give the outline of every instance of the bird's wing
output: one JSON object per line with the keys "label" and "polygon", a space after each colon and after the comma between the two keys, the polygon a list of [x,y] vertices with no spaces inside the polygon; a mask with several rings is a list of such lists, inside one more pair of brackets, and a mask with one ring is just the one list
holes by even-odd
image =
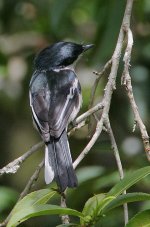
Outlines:
{"label": "bird's wing", "polygon": [[76,76],[74,72],[70,70],[61,70],[59,71],[51,71],[35,76],[31,82],[30,87],[30,101],[34,119],[42,135],[49,133],[50,136],[59,137],[63,131],[67,126],[71,118],[76,115],[79,110],[80,102],[79,103],[80,90],[80,86]]}

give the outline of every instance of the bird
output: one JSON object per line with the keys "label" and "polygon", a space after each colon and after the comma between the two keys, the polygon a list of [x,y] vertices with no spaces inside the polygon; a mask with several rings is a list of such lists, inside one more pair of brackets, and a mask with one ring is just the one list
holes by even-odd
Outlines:
{"label": "bird", "polygon": [[67,132],[68,124],[74,120],[78,113],[82,104],[82,100],[81,87],[74,68],[75,67],[75,63],[83,53],[93,47],[93,44],[87,44],[87,45],[70,42],[61,41],[53,44],[40,51],[36,56],[34,60],[34,71],[31,78],[29,86],[29,96],[32,113],[33,122],[45,144],[45,168],[44,172],[46,184],[50,184],[53,180],[57,182],[56,183],[60,192],[64,192],[67,187],[72,188],[77,187],[78,184],[76,175],[74,170],[68,141]]}

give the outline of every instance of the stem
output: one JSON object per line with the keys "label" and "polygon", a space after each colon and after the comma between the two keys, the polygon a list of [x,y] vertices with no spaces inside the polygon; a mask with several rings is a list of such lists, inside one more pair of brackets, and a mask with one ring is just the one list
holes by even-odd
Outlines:
{"label": "stem", "polygon": [[[123,179],[124,178],[124,174],[122,165],[120,156],[117,144],[115,139],[114,134],[111,127],[109,119],[107,119],[106,123],[105,121],[106,125],[107,131],[109,135],[111,143],[112,149],[113,150],[117,165],[119,174],[120,175],[120,179]],[[128,216],[128,207],[126,202],[123,206],[124,210],[124,217],[125,225],[127,224],[129,219]],[[122,193],[125,194],[126,194],[126,190]]]}

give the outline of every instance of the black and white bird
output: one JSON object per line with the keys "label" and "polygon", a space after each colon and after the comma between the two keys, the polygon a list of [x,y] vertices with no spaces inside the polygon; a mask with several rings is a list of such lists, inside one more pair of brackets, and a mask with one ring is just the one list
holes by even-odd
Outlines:
{"label": "black and white bird", "polygon": [[33,120],[45,144],[45,180],[46,184],[52,183],[53,178],[62,192],[68,187],[72,188],[77,186],[77,179],[73,167],[67,135],[67,128],[69,123],[74,120],[80,109],[82,101],[81,88],[73,67],[71,66],[78,58],[81,54],[93,46],[93,44],[85,45],[77,44],[70,42],[58,42],[44,49],[36,56],[34,64],[35,70],[31,79],[29,88],[30,104],[32,111]]}

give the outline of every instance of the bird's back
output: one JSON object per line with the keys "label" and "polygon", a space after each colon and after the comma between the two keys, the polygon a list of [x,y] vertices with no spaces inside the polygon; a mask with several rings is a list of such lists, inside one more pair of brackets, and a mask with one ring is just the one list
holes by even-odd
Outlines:
{"label": "bird's back", "polygon": [[38,71],[34,73],[30,84],[31,104],[36,115],[39,121],[43,128],[45,127],[47,133],[47,127],[49,127],[50,136],[59,137],[62,132],[66,127],[72,118],[76,116],[80,108],[81,102],[80,104],[81,89],[78,80],[74,71],[67,69],[57,71],[53,70],[45,72],[38,72]]}

